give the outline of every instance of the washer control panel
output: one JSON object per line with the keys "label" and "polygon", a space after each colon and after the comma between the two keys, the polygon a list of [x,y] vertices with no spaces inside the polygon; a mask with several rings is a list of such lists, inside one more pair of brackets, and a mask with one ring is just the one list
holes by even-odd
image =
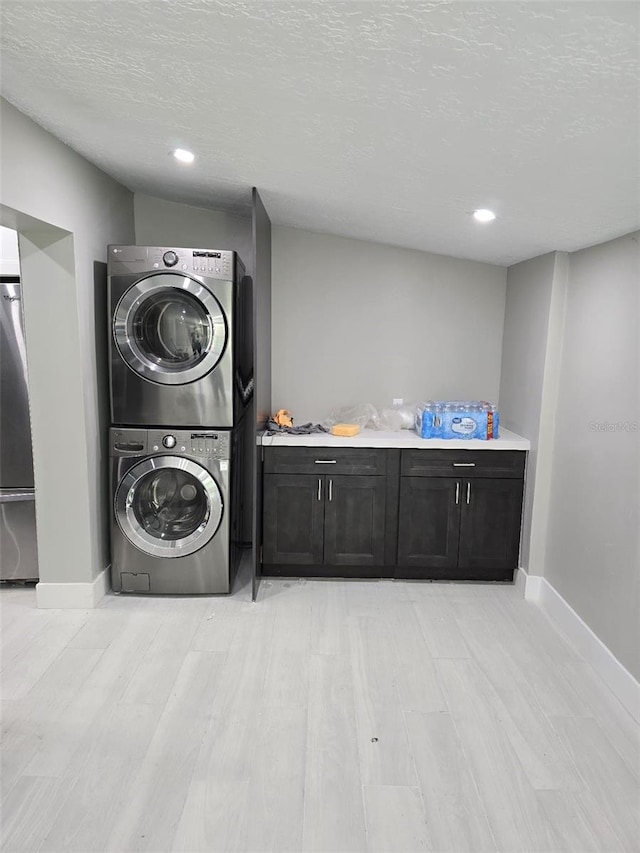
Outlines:
{"label": "washer control panel", "polygon": [[179,455],[202,457],[213,459],[230,459],[230,435],[228,431],[208,430],[148,430],[148,450],[155,453],[170,450]]}

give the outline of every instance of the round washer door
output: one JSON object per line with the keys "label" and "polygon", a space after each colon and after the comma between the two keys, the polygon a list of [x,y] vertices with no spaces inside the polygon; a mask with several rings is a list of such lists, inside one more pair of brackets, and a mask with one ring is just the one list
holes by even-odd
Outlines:
{"label": "round washer door", "polygon": [[119,483],[114,499],[115,516],[122,531],[132,544],[147,554],[157,557],[181,557],[194,553],[207,544],[217,531],[223,516],[224,504],[219,487],[209,472],[192,460],[167,455],[145,459],[131,468]]}
{"label": "round washer door", "polygon": [[190,276],[164,273],[150,275],[133,284],[122,296],[115,309],[113,320],[113,336],[120,354],[129,367],[145,379],[164,385],[188,384],[201,378],[213,369],[219,361],[227,345],[228,331],[224,313],[218,301],[204,285]]}

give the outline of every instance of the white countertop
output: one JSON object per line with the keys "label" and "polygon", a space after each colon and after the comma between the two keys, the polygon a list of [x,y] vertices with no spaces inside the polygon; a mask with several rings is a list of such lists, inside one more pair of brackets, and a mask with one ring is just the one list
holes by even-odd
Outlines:
{"label": "white countertop", "polygon": [[267,435],[263,433],[258,436],[258,444],[265,446],[334,447],[408,448],[464,450],[530,450],[530,441],[501,427],[499,438],[490,440],[470,439],[422,439],[412,430],[403,430],[395,432],[364,429],[358,435],[351,437],[342,437],[334,436],[329,433],[318,433],[306,435]]}

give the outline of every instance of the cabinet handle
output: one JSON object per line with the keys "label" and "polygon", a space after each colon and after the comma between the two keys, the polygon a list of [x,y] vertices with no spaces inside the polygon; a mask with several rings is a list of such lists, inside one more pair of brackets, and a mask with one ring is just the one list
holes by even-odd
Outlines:
{"label": "cabinet handle", "polygon": [[322,490],[322,481],[319,477],[318,481],[317,500],[319,501],[321,500]]}
{"label": "cabinet handle", "polygon": [[337,464],[337,460],[315,460],[315,464]]}
{"label": "cabinet handle", "polygon": [[453,467],[475,467],[475,463],[457,463],[453,462]]}
{"label": "cabinet handle", "polygon": [[332,481],[330,478],[329,483],[328,501],[332,501]]}
{"label": "cabinet handle", "polygon": [[467,485],[467,489],[466,502],[468,506],[470,502],[470,495],[471,485],[470,481],[468,481]]}
{"label": "cabinet handle", "polygon": [[456,494],[455,501],[456,505],[459,504],[460,488],[460,484],[459,480],[456,484]]}

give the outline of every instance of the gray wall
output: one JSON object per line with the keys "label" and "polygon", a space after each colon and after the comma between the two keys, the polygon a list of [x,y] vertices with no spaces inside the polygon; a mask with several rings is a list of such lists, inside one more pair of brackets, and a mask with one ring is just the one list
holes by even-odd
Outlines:
{"label": "gray wall", "polygon": [[640,266],[639,233],[571,254],[557,406],[545,577],[634,676],[640,677],[640,530],[639,505],[640,448],[639,297]]}
{"label": "gray wall", "polygon": [[272,407],[290,409],[298,423],[323,420],[333,407],[362,401],[390,407],[393,398],[412,400],[440,397],[498,399],[507,269],[496,266],[315,233],[276,225],[272,228],[273,249],[272,312]]}
{"label": "gray wall", "polygon": [[108,242],[133,242],[133,199],[130,193],[6,102],[1,99],[2,224],[19,230],[31,399],[38,535],[41,580],[48,582],[90,582],[108,563],[108,480],[106,431],[108,424],[106,340],[106,303],[104,267]]}
{"label": "gray wall", "polygon": [[250,207],[251,199],[249,191],[247,198],[248,211],[246,216],[215,210],[211,210],[174,202],[138,193],[134,194],[135,241],[138,245],[216,248],[236,251],[240,256],[247,269],[248,274],[252,274],[251,268],[253,256]]}
{"label": "gray wall", "polygon": [[520,565],[532,573],[542,573],[542,566],[530,567],[529,553],[535,490],[540,425],[551,305],[556,261],[555,254],[551,253],[514,265],[508,269],[499,402],[501,424],[532,441],[529,454],[524,509]]}

